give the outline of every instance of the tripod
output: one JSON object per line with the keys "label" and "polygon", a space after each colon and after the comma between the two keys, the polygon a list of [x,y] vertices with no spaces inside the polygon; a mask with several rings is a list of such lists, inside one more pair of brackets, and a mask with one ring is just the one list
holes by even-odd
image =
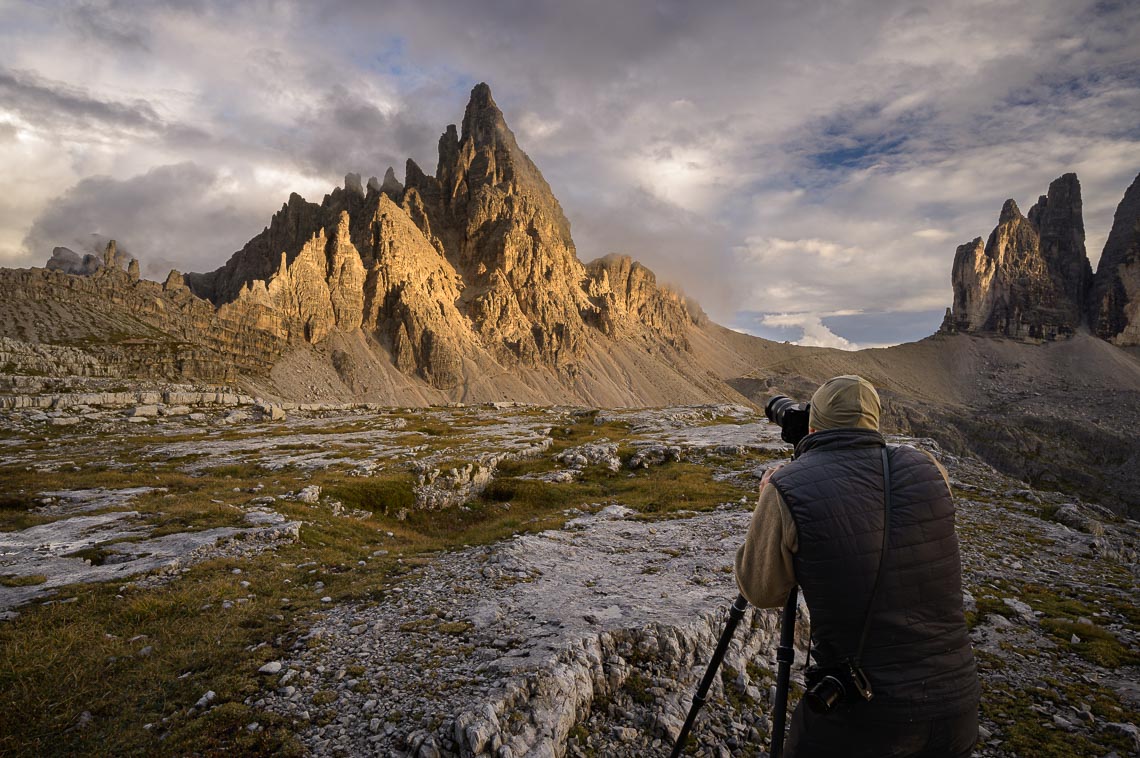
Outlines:
{"label": "tripod", "polygon": [[[783,750],[790,672],[794,656],[794,637],[795,617],[798,601],[798,587],[793,587],[784,608],[781,623],[780,641],[777,650],[777,684],[773,708],[773,719],[770,758],[780,758]],[[748,604],[743,595],[739,595],[730,608],[724,629],[705,673],[693,697],[691,709],[674,745],[671,758],[679,757],[700,709],[706,701],[706,696],[726,653],[732,638]]]}

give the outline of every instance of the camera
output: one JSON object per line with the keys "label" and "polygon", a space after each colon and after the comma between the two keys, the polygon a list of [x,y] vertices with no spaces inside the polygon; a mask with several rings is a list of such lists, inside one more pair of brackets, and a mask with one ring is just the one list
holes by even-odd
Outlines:
{"label": "camera", "polygon": [[808,435],[809,423],[810,403],[797,403],[787,396],[781,395],[776,395],[769,400],[765,407],[765,414],[770,421],[780,426],[782,439],[794,446],[804,437]]}
{"label": "camera", "polygon": [[850,663],[844,668],[813,668],[808,670],[807,675],[809,686],[804,696],[804,700],[812,711],[819,714],[826,714],[835,708],[841,702],[855,702],[857,697],[869,702],[874,696],[870,683],[862,669]]}

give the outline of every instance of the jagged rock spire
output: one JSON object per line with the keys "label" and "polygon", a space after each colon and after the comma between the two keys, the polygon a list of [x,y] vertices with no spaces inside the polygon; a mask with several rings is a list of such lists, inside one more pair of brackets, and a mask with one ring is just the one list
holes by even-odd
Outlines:
{"label": "jagged rock spire", "polygon": [[604,262],[587,269],[576,257],[568,221],[542,174],[518,144],[486,83],[473,87],[460,130],[451,124],[441,135],[435,176],[428,176],[409,158],[402,186],[389,167],[382,181],[352,173],[317,206],[293,194],[266,229],[215,273],[185,277],[192,290],[220,305],[239,301],[283,341],[320,342],[333,333],[362,329],[373,336],[399,371],[417,375],[440,390],[460,385],[468,365],[489,358],[502,365],[550,366],[572,377],[594,335],[615,339],[647,328],[659,344],[687,350],[686,327],[697,318],[682,297],[657,286],[652,273],[627,259]]}
{"label": "jagged rock spire", "polygon": [[1091,271],[1085,251],[1080,186],[1075,174],[1066,174],[1051,183],[1048,194],[1040,197],[1027,216],[1023,216],[1013,198],[1004,203],[996,226],[984,246],[979,238],[956,249],[953,268],[954,308],[944,325],[944,330],[996,333],[1016,338],[1036,340],[1069,336],[1082,326],[1087,305]]}
{"label": "jagged rock spire", "polygon": [[1122,346],[1140,345],[1140,173],[1127,190],[1115,213],[1113,225],[1107,240],[1096,272],[1089,310],[1089,323],[1095,334]]}

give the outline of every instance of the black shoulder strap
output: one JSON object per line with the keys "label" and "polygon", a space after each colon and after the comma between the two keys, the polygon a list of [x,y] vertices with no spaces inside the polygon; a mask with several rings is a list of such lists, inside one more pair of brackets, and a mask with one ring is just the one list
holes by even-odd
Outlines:
{"label": "black shoulder strap", "polygon": [[888,449],[885,445],[882,449],[882,460],[884,491],[884,519],[882,548],[877,571],[858,647],[853,657],[852,662],[856,668],[860,667],[862,655],[870,627],[872,614],[879,589],[889,547],[889,539],[891,516],[891,488],[889,458]]}

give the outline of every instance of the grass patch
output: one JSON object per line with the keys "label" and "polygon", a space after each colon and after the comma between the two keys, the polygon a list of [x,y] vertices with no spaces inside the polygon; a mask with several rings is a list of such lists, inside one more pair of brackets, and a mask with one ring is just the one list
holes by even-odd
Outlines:
{"label": "grass patch", "polygon": [[9,587],[17,587],[36,586],[45,583],[48,578],[44,575],[40,574],[24,575],[6,574],[0,576],[0,586]]}
{"label": "grass patch", "polygon": [[265,471],[258,463],[244,462],[204,468],[199,470],[199,475],[225,479],[232,479],[253,480],[265,475]]}
{"label": "grass patch", "polygon": [[329,705],[337,701],[339,696],[335,690],[320,690],[313,695],[312,702],[314,706],[320,706]]}
{"label": "grass patch", "polygon": [[[307,520],[299,542],[252,559],[216,560],[197,565],[175,582],[151,590],[119,592],[119,583],[80,585],[60,590],[79,598],[74,604],[24,605],[18,618],[0,625],[0,687],[7,703],[0,711],[0,755],[50,756],[55,755],[299,755],[301,751],[286,722],[241,704],[266,685],[256,668],[282,656],[303,628],[302,618],[322,607],[319,597],[328,594],[338,601],[369,598],[401,575],[396,557],[369,558],[379,545],[392,546],[378,525],[367,520],[338,519],[295,504],[279,502],[278,509],[291,516],[304,513]],[[189,711],[206,690],[215,690],[218,706],[202,716]],[[306,587],[319,579],[326,584],[319,594]],[[151,655],[139,656],[142,646],[152,646]],[[254,732],[245,728],[254,721],[260,725]],[[145,641],[128,642],[138,635],[146,635]],[[230,570],[240,567],[243,573],[235,577]]]}
{"label": "grass patch", "polygon": [[650,705],[655,702],[655,698],[648,690],[651,685],[650,681],[634,670],[627,678],[623,686],[625,690],[629,693],[634,702],[643,705]]}
{"label": "grass patch", "polygon": [[93,566],[99,566],[103,565],[107,558],[115,553],[100,546],[92,546],[94,547],[83,548],[64,555],[64,557],[75,558],[89,562]]}
{"label": "grass patch", "polygon": [[473,625],[467,622],[460,621],[454,622],[444,622],[439,624],[437,628],[442,633],[459,636],[464,635],[472,629]]}
{"label": "grass patch", "polygon": [[[1043,619],[1041,623],[1042,627],[1061,642],[1066,647],[1092,663],[1109,668],[1117,668],[1123,665],[1140,665],[1140,655],[1122,645],[1112,633],[1093,624],[1076,623],[1067,620]],[[1075,643],[1071,641],[1074,634],[1080,641]]]}
{"label": "grass patch", "polygon": [[0,496],[0,512],[16,512],[29,510],[37,505],[34,499],[26,496],[15,496],[7,495],[5,496]]}
{"label": "grass patch", "polygon": [[396,514],[402,509],[411,509],[415,507],[414,481],[409,474],[400,476],[351,479],[345,480],[328,487],[324,494],[340,501],[347,507],[385,514]]}
{"label": "grass patch", "polygon": [[1047,686],[1026,690],[1019,688],[1013,691],[992,684],[983,676],[982,716],[998,726],[997,736],[1003,739],[1002,750],[1013,755],[1047,758],[1066,758],[1077,755],[1104,755],[1115,750],[1122,754],[1130,754],[1134,749],[1129,736],[1100,729],[1090,736],[1069,732],[1056,728],[1052,721],[1033,709],[1034,705],[1045,705],[1048,710],[1066,710],[1066,705],[1093,702],[1092,710],[1106,720],[1134,722],[1138,714],[1122,709],[1117,703],[1115,695],[1102,687],[1075,683],[1066,686],[1047,678],[1041,682]]}

